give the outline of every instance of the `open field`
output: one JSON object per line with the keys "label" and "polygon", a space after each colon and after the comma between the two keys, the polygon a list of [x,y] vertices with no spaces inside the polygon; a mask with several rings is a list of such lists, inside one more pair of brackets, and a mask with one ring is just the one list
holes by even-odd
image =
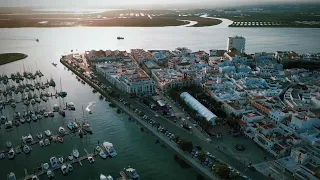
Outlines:
{"label": "open field", "polygon": [[5,54],[0,54],[0,65],[6,64],[9,63],[23,59],[27,57],[27,55],[26,54],[16,53],[3,53]]}

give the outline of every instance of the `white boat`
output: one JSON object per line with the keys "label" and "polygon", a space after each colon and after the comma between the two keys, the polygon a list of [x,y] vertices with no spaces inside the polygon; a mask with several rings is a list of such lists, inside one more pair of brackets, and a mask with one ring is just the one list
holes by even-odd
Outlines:
{"label": "white boat", "polygon": [[16,108],[16,104],[13,102],[12,101],[11,106],[12,108]]}
{"label": "white boat", "polygon": [[72,172],[73,170],[73,166],[72,165],[68,163],[67,166],[69,172]]}
{"label": "white boat", "polygon": [[32,176],[31,180],[39,180],[38,176],[34,175],[35,176]]}
{"label": "white boat", "polygon": [[37,137],[38,139],[42,139],[43,137],[43,135],[40,131],[38,134],[37,132]]}
{"label": "white boat", "polygon": [[56,112],[58,112],[60,108],[59,105],[55,104],[53,107],[53,111]]}
{"label": "white boat", "polygon": [[54,168],[57,166],[58,166],[57,158],[55,157],[51,157],[50,160],[51,167]]}
{"label": "white boat", "polygon": [[113,145],[112,143],[108,142],[103,142],[103,145],[106,150],[111,157],[115,157],[117,154],[118,153],[114,150]]}
{"label": "white boat", "polygon": [[42,115],[38,114],[40,115],[37,115],[37,119],[40,120],[42,119]]}
{"label": "white boat", "polygon": [[59,129],[58,129],[60,134],[63,135],[67,132],[66,131],[63,127],[59,127]]}
{"label": "white boat", "polygon": [[8,175],[8,180],[16,180],[16,177],[14,173],[12,172],[11,171]]}
{"label": "white boat", "polygon": [[31,121],[30,117],[27,117],[26,120],[26,122],[30,123]]}
{"label": "white boat", "polygon": [[95,159],[91,156],[90,156],[87,158],[90,164],[94,163],[95,161]]}
{"label": "white boat", "polygon": [[135,169],[134,169],[130,167],[126,169],[124,169],[124,172],[128,178],[128,179],[135,180],[139,180],[139,176]]}
{"label": "white boat", "polygon": [[15,153],[14,149],[12,147],[8,153],[8,158],[10,159],[14,159]]}
{"label": "white boat", "polygon": [[16,147],[15,153],[16,152],[18,154],[20,154],[22,150],[21,149],[20,147]]}
{"label": "white boat", "polygon": [[54,113],[50,111],[51,112],[48,112],[49,117],[54,117]]}
{"label": "white boat", "polygon": [[48,135],[48,137],[52,135],[51,131],[49,130],[45,130],[44,132],[47,137]]}
{"label": "white boat", "polygon": [[50,180],[51,179],[55,176],[54,175],[53,171],[49,170],[47,172],[47,176]]}
{"label": "white boat", "polygon": [[89,124],[84,124],[82,127],[83,131],[84,130],[90,134],[92,134],[93,130],[92,132],[92,129]]}
{"label": "white boat", "polygon": [[98,145],[97,147],[96,145],[95,151],[100,152],[101,151],[101,147]]}
{"label": "white boat", "polygon": [[61,167],[61,170],[64,176],[65,175],[68,173],[68,169],[66,165],[64,163]]}
{"label": "white boat", "polygon": [[102,150],[101,152],[100,150],[99,155],[102,159],[106,159],[107,157],[107,156]]}
{"label": "white boat", "polygon": [[22,136],[22,140],[24,144],[25,142],[25,144],[33,142],[33,136],[32,138],[31,134],[30,134],[26,136]]}
{"label": "white boat", "polygon": [[30,153],[31,149],[28,145],[24,145],[23,148],[23,152],[26,154]]}
{"label": "white boat", "polygon": [[21,118],[19,119],[22,124],[25,123],[26,119],[25,121],[25,118]]}
{"label": "white boat", "polygon": [[82,138],[83,138],[84,133],[82,129],[79,129],[78,132],[79,137]]}
{"label": "white boat", "polygon": [[31,99],[30,102],[33,106],[36,102],[35,99]]}
{"label": "white boat", "polygon": [[43,165],[43,169],[46,170],[48,170],[50,168],[48,163],[44,163]]}
{"label": "white boat", "polygon": [[106,176],[102,174],[100,176],[100,180],[113,180],[112,176],[110,175]]}
{"label": "white boat", "polygon": [[5,124],[5,129],[9,129],[13,127],[12,125],[12,121],[8,120],[10,121],[6,121]]}
{"label": "white boat", "polygon": [[74,111],[75,110],[75,106],[73,102],[69,102],[68,104],[67,102],[67,106],[68,110],[70,110]]}
{"label": "white boat", "polygon": [[72,161],[73,159],[73,155],[71,153],[68,157],[69,161]]}
{"label": "white boat", "polygon": [[44,142],[45,147],[46,146],[50,145],[50,140],[49,139],[45,139]]}
{"label": "white boat", "polygon": [[73,149],[73,152],[72,153],[75,158],[78,158],[79,157],[79,153],[77,149]]}
{"label": "white boat", "polygon": [[37,117],[35,114],[31,114],[31,119],[35,122],[36,122],[38,118]]}
{"label": "white boat", "polygon": [[38,97],[34,99],[36,100],[35,101],[38,103],[42,102],[40,101],[42,100]]}
{"label": "white boat", "polygon": [[0,119],[1,124],[4,124],[6,122],[7,118],[5,116],[1,116]]}
{"label": "white boat", "polygon": [[62,156],[58,158],[58,160],[62,165],[64,161],[64,158]]}
{"label": "white boat", "polygon": [[20,118],[20,113],[19,112],[15,112],[14,115],[15,118],[18,119]]}
{"label": "white boat", "polygon": [[8,141],[5,143],[7,148],[11,148],[12,147],[12,143],[9,141]]}
{"label": "white boat", "polygon": [[50,117],[49,116],[49,113],[48,112],[44,112],[43,116],[46,118]]}
{"label": "white boat", "polygon": [[43,147],[45,145],[43,140],[40,140],[39,143],[40,147]]}
{"label": "white boat", "polygon": [[6,157],[4,153],[0,153],[0,159],[5,159],[5,157]]}

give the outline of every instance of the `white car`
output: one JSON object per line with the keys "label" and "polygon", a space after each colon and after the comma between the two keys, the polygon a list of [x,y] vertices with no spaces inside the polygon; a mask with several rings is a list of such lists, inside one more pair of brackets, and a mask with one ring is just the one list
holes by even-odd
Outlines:
{"label": "white car", "polygon": [[159,117],[159,115],[157,114],[155,114],[155,117]]}

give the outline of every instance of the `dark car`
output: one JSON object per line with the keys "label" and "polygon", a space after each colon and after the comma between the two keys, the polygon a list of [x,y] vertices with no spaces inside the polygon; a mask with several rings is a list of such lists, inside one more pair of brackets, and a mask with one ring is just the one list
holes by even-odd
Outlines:
{"label": "dark car", "polygon": [[198,145],[194,146],[200,151],[203,150],[201,149],[203,148]]}
{"label": "dark car", "polygon": [[256,168],[250,165],[249,164],[248,169],[250,169],[252,171],[256,171]]}

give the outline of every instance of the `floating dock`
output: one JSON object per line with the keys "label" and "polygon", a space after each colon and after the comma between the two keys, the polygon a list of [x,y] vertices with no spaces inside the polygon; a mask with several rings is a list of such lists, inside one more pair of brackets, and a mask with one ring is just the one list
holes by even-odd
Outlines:
{"label": "floating dock", "polygon": [[[81,167],[83,166],[81,162],[82,161],[86,159],[91,156],[92,157],[98,156],[99,152],[89,153],[88,152],[85,148],[84,150],[86,153],[87,154],[78,158],[75,158],[71,161],[69,161],[66,163],[73,164],[79,163]],[[45,170],[38,171],[34,173],[29,175],[26,169],[24,169],[25,173],[25,177],[19,179],[22,180],[27,180],[32,179],[33,176],[37,176],[38,177],[43,175],[46,174],[47,171]],[[61,168],[62,164],[58,163],[58,165],[54,168],[48,169],[52,171],[59,170]]]}

